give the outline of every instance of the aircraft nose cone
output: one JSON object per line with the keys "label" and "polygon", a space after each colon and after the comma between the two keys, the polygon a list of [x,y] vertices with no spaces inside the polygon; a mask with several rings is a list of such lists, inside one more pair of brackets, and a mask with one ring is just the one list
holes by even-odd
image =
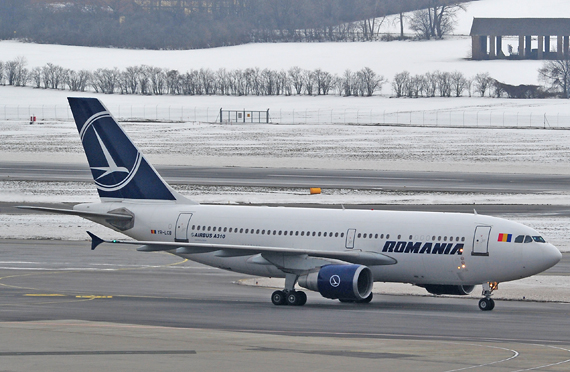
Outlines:
{"label": "aircraft nose cone", "polygon": [[548,267],[551,267],[555,265],[561,260],[562,256],[562,255],[558,248],[551,244],[548,244],[548,246],[544,253],[544,257],[545,263],[549,265]]}

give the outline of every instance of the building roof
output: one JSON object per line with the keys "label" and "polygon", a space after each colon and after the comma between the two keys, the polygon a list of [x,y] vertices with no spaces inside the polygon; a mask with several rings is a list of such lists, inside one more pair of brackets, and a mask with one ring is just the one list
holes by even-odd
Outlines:
{"label": "building roof", "polygon": [[570,36],[570,18],[474,18],[470,36],[485,36],[489,35],[498,36],[537,35],[545,36],[549,35],[554,36]]}

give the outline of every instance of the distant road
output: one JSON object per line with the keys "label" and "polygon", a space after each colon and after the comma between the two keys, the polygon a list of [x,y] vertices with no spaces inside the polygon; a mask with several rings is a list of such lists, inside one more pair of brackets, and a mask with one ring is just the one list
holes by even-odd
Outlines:
{"label": "distant road", "polygon": [[[556,192],[570,191],[570,175],[539,175],[433,172],[388,171],[354,170],[291,169],[287,168],[207,167],[183,166],[161,166],[156,169],[171,184],[265,187],[309,188],[308,187],[359,189],[395,191],[458,192],[517,193]],[[7,162],[0,162],[0,180],[20,180],[80,182],[91,181],[91,176],[87,165],[69,164],[38,164]]]}

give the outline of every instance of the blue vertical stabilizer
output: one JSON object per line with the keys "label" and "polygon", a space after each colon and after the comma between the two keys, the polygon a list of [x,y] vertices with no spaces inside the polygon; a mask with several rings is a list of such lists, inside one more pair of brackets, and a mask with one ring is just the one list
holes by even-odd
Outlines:
{"label": "blue vertical stabilizer", "polygon": [[68,98],[69,102],[79,133],[99,195],[103,200],[108,199],[164,200],[190,202],[172,189],[148,162],[118,124],[111,114],[97,98]]}

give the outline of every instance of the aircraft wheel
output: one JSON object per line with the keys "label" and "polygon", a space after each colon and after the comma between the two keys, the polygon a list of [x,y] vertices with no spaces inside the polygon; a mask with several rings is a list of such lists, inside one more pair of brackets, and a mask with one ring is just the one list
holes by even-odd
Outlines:
{"label": "aircraft wheel", "polygon": [[354,303],[355,301],[356,300],[349,299],[345,299],[339,298],[338,300],[342,303]]}
{"label": "aircraft wheel", "polygon": [[278,290],[274,292],[273,293],[271,297],[272,303],[277,306],[281,305],[285,305],[286,303],[287,296],[285,295],[284,291]]}
{"label": "aircraft wheel", "polygon": [[300,302],[302,299],[302,295],[299,294],[303,292],[300,292],[292,291],[288,293],[286,297],[286,301],[287,305],[294,306],[299,306]]}
{"label": "aircraft wheel", "polygon": [[370,295],[367,297],[363,299],[356,301],[357,303],[366,304],[371,302],[373,298],[373,294],[371,292]]}
{"label": "aircraft wheel", "polygon": [[480,310],[485,311],[491,311],[494,307],[494,300],[493,300],[489,298],[484,298],[479,301],[479,306]]}
{"label": "aircraft wheel", "polygon": [[306,304],[307,300],[307,296],[305,292],[299,291],[297,292],[296,292],[299,298],[299,302],[298,302],[297,306],[302,306]]}

